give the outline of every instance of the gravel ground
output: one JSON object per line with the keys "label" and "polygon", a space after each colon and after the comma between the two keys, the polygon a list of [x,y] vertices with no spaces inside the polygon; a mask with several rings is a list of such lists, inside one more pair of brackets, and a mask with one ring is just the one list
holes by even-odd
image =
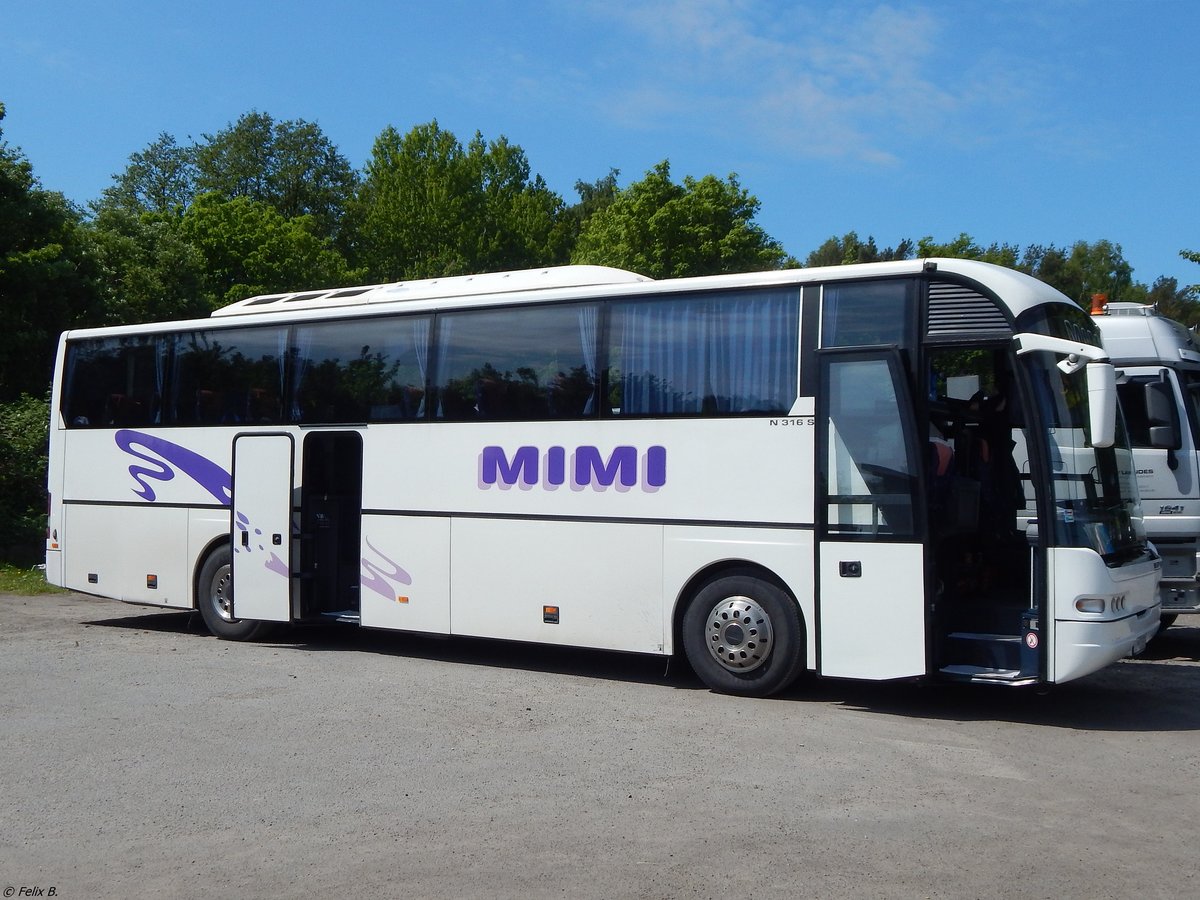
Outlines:
{"label": "gravel ground", "polygon": [[806,680],[780,699],[744,700],[708,693],[683,665],[658,659],[468,640],[444,640],[332,627],[293,629],[266,643],[241,645],[209,638],[190,614],[155,611],[77,595],[0,596],[0,886],[5,896],[110,897],[722,897],[1171,897],[1200,896],[1200,627],[1173,627],[1144,656],[1045,694],[985,687],[878,685]]}

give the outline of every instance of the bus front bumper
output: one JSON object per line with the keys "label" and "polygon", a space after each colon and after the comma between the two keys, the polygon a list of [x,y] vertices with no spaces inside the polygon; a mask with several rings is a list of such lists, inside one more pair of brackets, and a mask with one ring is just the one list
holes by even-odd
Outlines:
{"label": "bus front bumper", "polygon": [[1087,675],[1123,658],[1140,654],[1159,629],[1161,606],[1157,605],[1120,619],[1087,621],[1071,620],[1058,620],[1055,624],[1056,661],[1055,682],[1061,683]]}

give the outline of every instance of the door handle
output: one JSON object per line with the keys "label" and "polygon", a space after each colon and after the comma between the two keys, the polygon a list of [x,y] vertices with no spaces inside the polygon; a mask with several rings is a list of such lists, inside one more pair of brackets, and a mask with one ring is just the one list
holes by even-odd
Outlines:
{"label": "door handle", "polygon": [[249,546],[249,536],[248,531],[244,530],[241,533],[241,542],[242,546],[248,548]]}

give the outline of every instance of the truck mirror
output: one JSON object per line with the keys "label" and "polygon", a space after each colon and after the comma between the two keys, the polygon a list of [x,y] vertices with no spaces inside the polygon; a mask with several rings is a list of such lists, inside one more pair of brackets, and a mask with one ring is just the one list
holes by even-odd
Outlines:
{"label": "truck mirror", "polygon": [[1148,430],[1148,442],[1151,447],[1156,449],[1177,450],[1182,448],[1182,438],[1178,414],[1171,385],[1165,381],[1144,383],[1143,388]]}

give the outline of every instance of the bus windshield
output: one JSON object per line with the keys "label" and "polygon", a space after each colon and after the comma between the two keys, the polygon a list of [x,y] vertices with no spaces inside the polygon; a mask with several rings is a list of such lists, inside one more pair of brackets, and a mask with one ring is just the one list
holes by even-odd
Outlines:
{"label": "bus windshield", "polygon": [[[1093,448],[1089,433],[1089,400],[1083,367],[1068,375],[1058,367],[1059,358],[1053,352],[1037,351],[1022,356],[1033,392],[1032,403],[1039,411],[1039,423],[1046,433],[1052,505],[1055,513],[1050,535],[1053,545],[1094,549],[1111,567],[1141,556],[1147,550],[1132,453],[1122,417],[1118,416],[1116,439],[1111,448]],[[1020,329],[1100,346],[1099,331],[1082,310],[1066,305],[1036,309],[1027,321],[1020,322]]]}

